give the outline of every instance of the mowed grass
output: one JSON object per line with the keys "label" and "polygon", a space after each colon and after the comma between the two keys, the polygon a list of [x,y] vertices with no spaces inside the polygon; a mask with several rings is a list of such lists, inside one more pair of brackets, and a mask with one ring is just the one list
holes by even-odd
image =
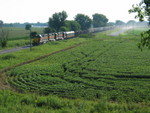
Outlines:
{"label": "mowed grass", "polygon": [[35,92],[39,94],[46,95],[50,94],[55,95],[62,97],[74,99],[78,98],[87,99],[101,99],[105,97],[110,101],[124,102],[149,102],[150,98],[150,89],[149,91],[150,83],[149,81],[150,77],[150,69],[149,60],[150,52],[146,49],[142,52],[137,48],[136,43],[139,41],[140,37],[131,34],[127,35],[121,35],[117,37],[111,37],[98,33],[95,38],[86,39],[88,40],[85,44],[70,50],[66,51],[50,56],[49,57],[31,64],[30,64],[13,69],[9,74],[9,83],[15,88],[22,92]]}

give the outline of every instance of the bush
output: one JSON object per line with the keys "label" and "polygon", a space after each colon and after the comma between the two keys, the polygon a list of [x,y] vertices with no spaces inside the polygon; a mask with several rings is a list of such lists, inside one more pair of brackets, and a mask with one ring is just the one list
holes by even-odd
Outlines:
{"label": "bush", "polygon": [[7,44],[7,40],[2,40],[1,39],[0,44],[2,48],[6,47]]}

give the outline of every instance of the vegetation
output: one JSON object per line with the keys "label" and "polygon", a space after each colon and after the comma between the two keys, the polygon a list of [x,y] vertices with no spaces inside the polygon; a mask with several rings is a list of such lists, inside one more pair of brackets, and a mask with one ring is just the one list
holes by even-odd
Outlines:
{"label": "vegetation", "polygon": [[45,28],[43,31],[44,33],[49,35],[49,33],[55,32],[55,29],[53,29],[49,27]]}
{"label": "vegetation", "polygon": [[124,22],[120,20],[116,20],[116,25],[121,26],[119,25],[124,25],[125,23]]}
{"label": "vegetation", "polygon": [[[29,31],[26,30],[25,27],[5,27],[5,29],[9,30],[8,42],[9,41],[16,40],[20,40],[25,39],[29,40]],[[43,29],[45,28],[36,28],[32,27],[32,31],[35,31],[39,34],[43,33]]]}
{"label": "vegetation", "polygon": [[60,28],[65,25],[65,21],[68,16],[66,12],[64,11],[61,12],[53,14],[51,18],[49,18],[49,22],[48,23],[50,28],[55,29],[57,33],[59,30],[60,32]]}
{"label": "vegetation", "polygon": [[29,24],[28,23],[25,27],[26,30],[31,30],[31,25]]}
{"label": "vegetation", "polygon": [[[132,13],[137,13],[137,16],[136,14],[135,18],[139,18],[140,21],[144,21],[145,19],[146,18],[149,23],[150,26],[150,0],[143,0],[138,4],[140,5],[133,5],[133,9],[130,9],[129,12]],[[150,49],[150,28],[149,30],[142,33],[141,34],[141,40],[138,45],[138,46],[142,51],[142,48],[146,46],[146,47]]]}
{"label": "vegetation", "polygon": [[67,21],[66,20],[65,25],[68,29],[66,30],[71,31],[77,31],[81,30],[81,25],[76,21]]}
{"label": "vegetation", "polygon": [[31,25],[29,24],[28,23],[25,27],[25,29],[30,31],[29,35],[30,39],[30,52],[31,50],[31,44],[32,46],[31,42],[32,44],[31,40],[31,37],[33,36],[30,36],[36,33],[31,33]]}
{"label": "vegetation", "polygon": [[68,12],[63,11],[62,12],[56,13],[53,14],[52,17],[49,18],[49,23],[48,21],[49,26],[50,27],[45,29],[46,33],[56,32],[63,31],[70,31],[74,30],[73,31],[83,30],[87,30],[91,27],[92,23],[94,27],[102,27],[107,25],[108,20],[105,15],[96,13],[96,14],[93,15],[93,19],[90,19],[90,17],[86,15],[82,14],[78,14],[76,15],[74,20],[70,21],[66,20],[68,16],[67,13]]}
{"label": "vegetation", "polygon": [[[149,80],[150,76],[149,57],[150,53],[146,50],[142,52],[137,49],[136,44],[140,38],[141,29],[134,29],[134,34],[132,29],[124,34],[117,37],[111,37],[106,35],[106,32],[96,34],[82,35],[80,37],[68,40],[64,40],[55,42],[50,42],[46,44],[34,47],[33,47],[32,51],[25,50],[12,53],[5,54],[0,56],[1,65],[0,66],[1,69],[31,60],[38,59],[32,63],[18,66],[7,73],[8,77],[7,81],[16,91],[21,93],[15,93],[11,91],[4,90],[0,90],[0,112],[9,113],[24,113],[29,112],[38,113],[65,113],[76,113],[80,112],[85,113],[102,113],[106,112],[111,113],[124,113],[129,112],[133,113],[137,112],[142,113],[148,113],[150,110],[150,99]],[[55,53],[55,52],[69,47],[74,46],[75,47],[68,50]],[[56,54],[48,55],[50,53],[54,53]],[[38,60],[40,56],[42,59]],[[45,53],[47,55],[44,57]]]}
{"label": "vegetation", "polygon": [[39,23],[41,22],[33,23],[26,22],[24,23],[4,23],[4,27],[10,27],[21,28],[25,28],[26,25],[29,24],[33,25],[35,27],[42,27],[40,26],[44,27],[48,25],[47,23]]}
{"label": "vegetation", "polygon": [[[33,47],[31,52],[28,49],[12,53],[7,53],[0,56],[0,112],[3,113],[149,113],[150,109],[150,89],[149,91],[150,83],[149,81],[150,77],[150,71],[149,60],[150,52],[147,50],[141,52],[136,46],[140,38],[140,32],[144,31],[141,42],[138,47],[150,47],[149,36],[150,38],[150,30],[147,31],[139,29],[134,29],[116,37],[112,37],[107,35],[110,31],[107,31],[96,34],[83,34],[76,38],[51,42],[38,46]],[[94,27],[106,26],[108,20],[104,15],[98,14],[93,14],[93,20],[86,15],[82,14],[77,14],[74,21],[67,21],[66,19],[68,15],[65,11],[55,13],[49,20],[49,27],[43,30],[47,33],[72,30],[86,30],[91,27],[92,23]],[[20,28],[16,28],[17,32],[12,28],[9,30],[11,35],[9,37],[7,32],[3,33],[8,28],[3,28],[0,36],[6,37],[6,45],[1,43],[2,47],[14,47],[29,44],[29,35],[34,36],[38,33],[42,33],[43,29],[38,29],[39,31],[29,33],[24,29],[31,31],[31,25],[26,25],[25,29]],[[141,4],[130,11],[131,12],[138,12],[138,16],[142,21],[145,16],[149,19],[149,0],[144,0]],[[121,25],[126,24],[118,19],[115,25]],[[129,21],[128,25],[135,23],[134,21]],[[102,17],[103,18],[103,22],[98,19]],[[0,21],[0,25],[3,25],[3,21]],[[144,8],[144,13],[142,12]]]}
{"label": "vegetation", "polygon": [[[60,113],[64,112],[75,113],[80,112],[87,113],[114,112],[118,113],[120,112],[124,113],[129,112],[134,113],[136,112],[145,113],[149,112],[150,99],[149,84],[150,73],[149,60],[149,53],[147,49],[141,53],[135,45],[138,41],[140,37],[140,29],[134,31],[134,35],[132,29],[123,35],[115,37],[106,36],[106,33],[99,33],[96,35],[89,35],[92,37],[85,36],[83,35],[84,38],[76,38],[69,40],[60,41],[56,42],[50,42],[42,46],[34,47],[30,53],[24,51],[22,55],[20,51],[13,54],[2,55],[1,59],[2,63],[0,64],[5,65],[4,61],[8,61],[13,65],[15,64],[10,61],[15,61],[16,64],[23,61],[18,61],[15,59],[21,59],[25,56],[29,56],[28,58],[24,59],[24,61],[32,57],[36,57],[54,51],[58,50],[64,46],[68,47],[76,43],[84,42],[83,44],[72,49],[48,56],[43,59],[36,62],[25,65],[12,69],[8,74],[8,81],[13,88],[17,89],[18,92],[21,92],[25,94],[14,93],[9,91],[0,91],[0,110],[6,113],[10,111],[13,112],[39,112],[44,113],[53,112]],[[44,49],[46,52],[41,53]]]}
{"label": "vegetation", "polygon": [[16,88],[21,91],[26,92],[34,92],[45,95],[52,94],[57,95],[61,97],[74,98],[96,99],[100,99],[106,97],[111,101],[116,101],[139,102],[144,102],[150,99],[149,90],[147,90],[149,86],[149,81],[146,80],[150,78],[150,70],[148,64],[149,64],[148,60],[150,53],[146,51],[142,54],[136,47],[135,43],[137,42],[137,39],[131,37],[127,38],[127,36],[122,36],[120,40],[120,38],[112,38],[108,37],[103,38],[96,36],[99,38],[92,39],[90,38],[88,42],[81,46],[68,51],[62,52],[58,54],[50,56],[47,58],[39,61],[32,64],[16,68],[10,72],[10,77],[9,82]]}
{"label": "vegetation", "polygon": [[109,102],[108,103],[107,98],[100,100],[91,101],[79,99],[75,100],[66,99],[55,96],[50,95],[48,96],[40,96],[36,94],[22,94],[16,93],[9,91],[2,91],[1,89],[0,94],[0,112],[5,113],[82,113],[107,113],[126,113],[128,112],[133,113],[137,112],[142,113],[148,113],[150,109],[149,106],[150,105],[147,101],[147,103],[133,103],[119,102],[121,103],[113,102]]}
{"label": "vegetation", "polygon": [[[1,50],[12,48],[23,46],[29,45],[30,43],[29,37],[29,33],[26,29],[25,31],[25,28],[21,28],[9,27],[6,27],[2,28],[6,31],[9,31],[9,33],[6,47],[2,48],[1,46],[0,49]],[[37,32],[38,34],[43,33],[43,28],[32,28],[32,30]]]}
{"label": "vegetation", "polygon": [[[29,60],[33,60],[34,59],[42,56],[46,54],[61,50],[67,48],[71,47],[69,46],[74,46],[79,44],[85,41],[86,41],[86,39],[80,38],[75,38],[71,40],[63,40],[55,42],[49,42],[49,43],[34,47],[32,47],[32,51],[29,52],[29,49],[27,49],[11,53],[4,54],[0,55],[0,59],[1,63],[0,68],[1,69],[9,67],[11,67],[20,63],[25,62]],[[17,43],[22,44],[25,42],[20,42],[23,40],[18,40],[20,41],[14,41],[10,42],[10,45],[15,46],[13,45],[14,43],[19,44]],[[10,57],[9,59],[7,56],[16,56],[12,58]],[[8,59],[5,59],[6,58]]]}
{"label": "vegetation", "polygon": [[108,20],[105,15],[96,13],[97,14],[92,15],[93,17],[93,25],[94,29],[96,27],[102,27],[107,25]]}
{"label": "vegetation", "polygon": [[81,14],[77,14],[75,17],[75,21],[77,21],[81,26],[81,30],[86,30],[90,28],[92,23],[92,21],[87,15]]}
{"label": "vegetation", "polygon": [[9,31],[3,28],[3,21],[0,20],[0,45],[2,48],[6,47],[7,44]]}

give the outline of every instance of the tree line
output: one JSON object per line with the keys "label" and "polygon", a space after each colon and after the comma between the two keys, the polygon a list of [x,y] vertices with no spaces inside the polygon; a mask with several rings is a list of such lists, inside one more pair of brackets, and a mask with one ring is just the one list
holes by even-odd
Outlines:
{"label": "tree line", "polygon": [[107,25],[108,20],[106,16],[105,15],[96,13],[92,15],[93,18],[91,19],[88,15],[82,14],[77,14],[74,19],[75,20],[67,20],[68,15],[66,11],[61,11],[63,12],[54,13],[49,19],[48,24],[48,28],[45,29],[45,33],[50,32],[68,31],[72,31],[85,30],[89,29],[91,27],[102,27]]}
{"label": "tree line", "polygon": [[44,33],[58,32],[63,31],[72,31],[87,30],[92,27],[94,28],[108,26],[113,26],[117,25],[116,26],[128,25],[132,26],[130,25],[139,26],[145,26],[149,23],[145,22],[137,22],[133,20],[130,20],[126,23],[120,20],[116,20],[116,22],[109,22],[108,24],[108,19],[105,15],[96,13],[92,15],[92,20],[88,15],[82,14],[77,14],[74,19],[75,20],[67,20],[67,18],[68,16],[66,11],[61,11],[63,12],[54,13],[49,19],[48,23],[48,27],[46,29],[45,27]]}
{"label": "tree line", "polygon": [[[30,22],[21,23],[17,22],[19,23],[4,23],[3,21],[3,27],[16,27],[20,28],[21,27],[26,28],[24,27],[28,24],[31,24],[33,26],[39,26],[43,27],[47,26],[47,23],[43,23],[39,22],[35,23],[28,23]],[[2,20],[1,19],[1,21],[2,21]]]}

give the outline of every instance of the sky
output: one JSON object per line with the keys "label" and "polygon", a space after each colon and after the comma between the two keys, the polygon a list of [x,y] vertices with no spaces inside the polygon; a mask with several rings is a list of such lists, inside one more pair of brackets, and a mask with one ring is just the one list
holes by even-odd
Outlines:
{"label": "sky", "polygon": [[13,23],[17,22],[21,23],[28,22],[48,22],[50,16],[51,18],[54,13],[59,12],[66,11],[68,15],[67,21],[68,20],[74,20],[74,17],[79,13],[87,15],[88,15],[91,19],[93,14],[97,13],[105,15],[109,20],[109,22],[114,22],[117,20],[121,20],[125,22],[126,22],[129,20],[135,20],[134,17],[136,15],[132,14],[130,14],[129,15],[128,10],[131,9],[133,4],[137,4],[142,0],[0,0],[0,5],[1,3],[0,10],[0,20],[1,20],[5,23]]}

